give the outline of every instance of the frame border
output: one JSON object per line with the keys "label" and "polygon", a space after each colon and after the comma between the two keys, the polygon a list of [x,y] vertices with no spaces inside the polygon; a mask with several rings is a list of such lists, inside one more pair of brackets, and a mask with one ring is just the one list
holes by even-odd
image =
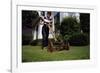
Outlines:
{"label": "frame border", "polygon": [[[29,6],[34,7],[41,7],[39,6],[43,7],[47,7],[54,8],[52,7],[57,8],[62,8],[75,9],[82,9],[83,11],[83,9],[87,10],[91,10],[95,11],[96,10],[95,7],[89,8],[91,7],[87,8],[82,8],[70,7],[72,8],[68,7],[67,8],[67,4],[66,7],[62,7],[58,6],[57,7],[51,6],[43,6],[39,5],[41,6],[37,5],[16,5],[16,13],[17,17],[16,18],[17,20],[15,21],[18,21],[18,6],[27,6],[31,7]],[[18,59],[17,61],[18,57],[18,52],[17,54],[18,50],[16,49],[16,61],[17,59],[16,64],[16,68],[15,67],[13,70],[13,63],[11,63],[11,68],[13,73],[14,71],[14,69],[18,70],[17,69],[19,68],[18,65]],[[18,25],[16,25],[17,30],[16,31],[17,35],[16,40],[17,45],[16,43],[16,48],[19,48],[18,47],[18,40],[17,42],[18,38]],[[12,23],[13,18],[12,20],[13,17],[12,12],[13,14],[13,9],[11,4],[11,28],[13,28],[12,26],[13,22]],[[11,51],[12,53],[10,54],[13,55],[13,51],[12,48],[13,50],[12,46],[12,42],[14,41],[11,41]],[[11,40],[13,36],[12,32],[12,29],[11,30]],[[11,56],[11,60],[12,58],[11,62],[13,62],[13,57]],[[19,22],[15,23],[18,24],[18,23]]]}

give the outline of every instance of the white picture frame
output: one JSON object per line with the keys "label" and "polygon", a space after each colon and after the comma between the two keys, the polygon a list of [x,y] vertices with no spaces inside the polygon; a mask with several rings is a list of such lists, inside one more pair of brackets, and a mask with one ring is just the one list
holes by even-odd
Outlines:
{"label": "white picture frame", "polygon": [[[23,1],[15,0],[15,1],[13,0],[12,3],[12,8],[11,6],[12,14],[12,20],[11,24],[12,28],[12,53],[11,58],[12,56],[12,60],[11,63],[12,61],[11,69],[12,73],[16,73],[30,71],[34,72],[38,71],[42,71],[47,70],[47,71],[59,69],[63,70],[65,69],[82,68],[95,67],[97,64],[97,59],[96,54],[97,50],[95,45],[96,45],[96,40],[95,36],[96,32],[96,8],[93,6],[84,5],[86,6],[77,5],[73,5],[59,4],[49,4],[43,3],[45,4],[37,3],[28,3]],[[91,48],[90,53],[90,59],[88,60],[77,60],[69,61],[71,60],[67,61],[62,61],[56,62],[58,61],[50,62],[36,62],[22,63],[21,58],[22,58],[21,43],[21,39],[22,35],[21,37],[22,31],[21,33],[22,29],[21,31],[22,28],[21,23],[22,22],[21,17],[22,16],[21,13],[22,10],[36,10],[53,11],[70,12],[77,12],[90,13],[90,50]]]}

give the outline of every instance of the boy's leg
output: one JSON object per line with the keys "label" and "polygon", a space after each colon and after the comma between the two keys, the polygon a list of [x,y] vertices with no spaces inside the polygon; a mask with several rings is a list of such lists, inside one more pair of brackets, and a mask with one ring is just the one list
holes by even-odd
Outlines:
{"label": "boy's leg", "polygon": [[43,26],[42,31],[42,50],[45,46],[45,40],[46,36],[45,29]]}
{"label": "boy's leg", "polygon": [[48,42],[49,32],[48,28],[44,26],[42,29],[42,50],[43,48],[48,46]]}

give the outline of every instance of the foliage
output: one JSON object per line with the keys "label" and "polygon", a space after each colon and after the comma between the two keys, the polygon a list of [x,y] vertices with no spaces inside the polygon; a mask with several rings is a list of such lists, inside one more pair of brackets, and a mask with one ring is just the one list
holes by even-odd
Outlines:
{"label": "foliage", "polygon": [[64,40],[69,41],[70,37],[70,35],[65,35],[64,38]]}
{"label": "foliage", "polygon": [[80,13],[80,20],[81,28],[84,33],[88,33],[89,35],[90,31],[90,14],[88,13]]}
{"label": "foliage", "polygon": [[32,20],[34,20],[39,16],[37,11],[25,11],[27,10],[24,11],[23,9],[22,14],[22,24],[24,28],[25,26],[31,28],[32,28]]}
{"label": "foliage", "polygon": [[72,35],[74,33],[79,32],[80,28],[80,25],[75,17],[66,17],[62,20],[61,24],[61,28],[60,29],[62,36],[65,36],[67,34],[68,35]]}
{"label": "foliage", "polygon": [[32,36],[31,35],[27,35],[23,34],[22,37],[22,45],[26,45],[29,44],[32,39]]}
{"label": "foliage", "polygon": [[24,45],[29,44],[32,40],[33,36],[32,38],[33,35],[32,34],[33,27],[34,29],[36,25],[35,22],[38,17],[39,16],[37,11],[31,11],[27,10],[29,11],[25,10],[22,10],[22,44]]}
{"label": "foliage", "polygon": [[80,33],[76,33],[72,35],[71,36],[69,40],[70,44],[70,45],[79,46],[85,45],[89,45],[89,35],[87,34]]}

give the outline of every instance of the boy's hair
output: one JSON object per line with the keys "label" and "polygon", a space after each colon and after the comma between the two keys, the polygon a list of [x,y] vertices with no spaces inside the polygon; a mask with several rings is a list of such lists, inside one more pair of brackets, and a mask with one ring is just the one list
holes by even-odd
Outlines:
{"label": "boy's hair", "polygon": [[49,14],[51,16],[52,13],[49,11],[46,13]]}

